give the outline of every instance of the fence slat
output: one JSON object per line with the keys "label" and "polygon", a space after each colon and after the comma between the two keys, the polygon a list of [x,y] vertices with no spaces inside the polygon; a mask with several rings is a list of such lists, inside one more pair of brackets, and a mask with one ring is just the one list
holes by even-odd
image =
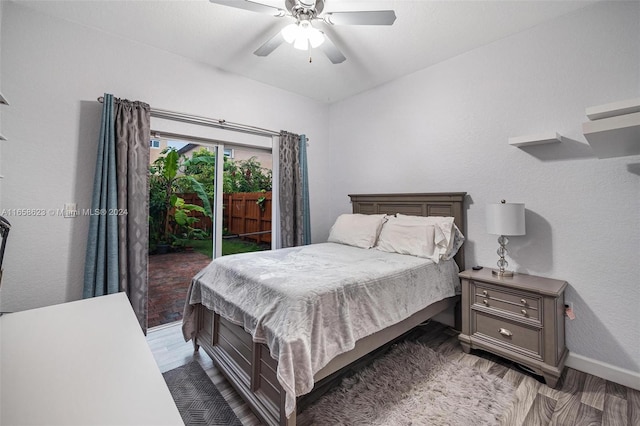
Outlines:
{"label": "fence slat", "polygon": [[[263,231],[271,231],[271,212],[272,192],[254,192],[252,193],[241,193],[225,194],[225,207],[228,211],[226,228],[229,234],[246,234],[257,233],[253,235],[247,235],[241,238],[250,240],[260,243],[271,243],[271,234]],[[264,201],[259,204],[258,200],[264,196]]]}
{"label": "fence slat", "polygon": [[[226,230],[226,234],[246,234],[257,233],[254,235],[247,235],[240,238],[250,240],[259,243],[271,243],[271,233],[266,231],[271,231],[272,218],[271,215],[272,192],[253,192],[251,193],[241,193],[223,194],[223,226]],[[212,220],[201,212],[190,212],[190,215],[199,219],[199,221],[193,224],[194,228],[202,229],[209,232],[212,228]],[[203,203],[195,193],[178,194],[187,203],[203,206]],[[258,200],[263,196],[265,201],[258,205]]]}

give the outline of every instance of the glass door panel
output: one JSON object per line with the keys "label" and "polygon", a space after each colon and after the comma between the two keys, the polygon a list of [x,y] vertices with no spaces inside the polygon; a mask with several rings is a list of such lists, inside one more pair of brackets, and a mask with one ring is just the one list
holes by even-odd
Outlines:
{"label": "glass door panel", "polygon": [[272,213],[272,189],[273,185],[271,152],[266,150],[246,147],[219,147],[224,153],[223,195],[221,251],[220,255],[224,255],[255,251],[271,250]]}

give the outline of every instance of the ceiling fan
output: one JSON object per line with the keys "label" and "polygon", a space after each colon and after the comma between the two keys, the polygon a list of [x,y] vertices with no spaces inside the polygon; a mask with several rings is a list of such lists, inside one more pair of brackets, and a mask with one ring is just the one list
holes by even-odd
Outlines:
{"label": "ceiling fan", "polygon": [[293,17],[296,21],[286,26],[256,50],[254,54],[258,56],[267,56],[285,41],[294,45],[296,49],[305,50],[318,47],[323,51],[332,63],[339,64],[347,59],[326,34],[313,26],[311,21],[320,21],[330,25],[392,25],[396,19],[395,11],[391,10],[330,12],[323,13],[326,0],[285,0],[285,9],[276,7],[250,0],[210,0],[210,2],[223,5],[256,12],[269,14],[276,17]]}

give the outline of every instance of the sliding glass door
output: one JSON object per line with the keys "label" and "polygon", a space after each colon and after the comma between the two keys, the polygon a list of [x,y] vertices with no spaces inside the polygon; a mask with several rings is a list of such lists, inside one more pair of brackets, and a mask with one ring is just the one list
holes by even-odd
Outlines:
{"label": "sliding glass door", "polygon": [[216,213],[214,217],[215,224],[214,257],[245,252],[268,250],[272,248],[272,191],[273,187],[272,156],[271,151],[261,148],[221,144],[216,146],[217,152],[225,155],[216,155],[216,193],[214,207]]}
{"label": "sliding glass door", "polygon": [[196,143],[176,137],[175,139],[155,139],[150,142],[149,245],[149,328],[180,320],[187,290],[193,276],[210,263],[213,258],[238,253],[272,249],[272,220],[274,205],[272,201],[273,181],[271,148],[253,147],[200,141]]}

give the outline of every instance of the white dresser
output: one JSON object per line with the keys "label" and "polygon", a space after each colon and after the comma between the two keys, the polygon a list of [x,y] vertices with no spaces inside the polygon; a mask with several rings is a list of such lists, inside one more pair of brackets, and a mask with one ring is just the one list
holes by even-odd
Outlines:
{"label": "white dresser", "polygon": [[183,425],[182,419],[153,357],[126,295],[119,293],[111,295],[9,314],[0,317],[0,424],[5,425]]}

